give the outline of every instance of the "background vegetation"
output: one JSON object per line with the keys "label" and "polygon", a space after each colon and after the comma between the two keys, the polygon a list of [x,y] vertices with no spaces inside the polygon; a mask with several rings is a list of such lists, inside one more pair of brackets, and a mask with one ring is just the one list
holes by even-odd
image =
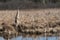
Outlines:
{"label": "background vegetation", "polygon": [[0,0],[0,9],[17,9],[19,7],[21,9],[25,9],[38,8],[60,8],[59,4],[60,6],[60,0]]}
{"label": "background vegetation", "polygon": [[[32,1],[36,3],[40,2],[41,3],[49,3],[47,2],[56,3],[60,1],[60,0],[18,0],[20,1]],[[0,0],[0,2],[4,2],[11,1],[13,0]],[[16,0],[16,1],[17,1],[17,0]]]}

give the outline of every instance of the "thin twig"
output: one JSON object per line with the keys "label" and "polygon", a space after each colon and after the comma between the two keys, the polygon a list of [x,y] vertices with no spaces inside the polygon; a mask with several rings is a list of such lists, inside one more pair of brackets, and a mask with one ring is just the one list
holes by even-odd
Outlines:
{"label": "thin twig", "polygon": [[19,19],[18,21],[19,17],[19,10],[18,8],[15,18],[16,29],[16,31],[19,24]]}

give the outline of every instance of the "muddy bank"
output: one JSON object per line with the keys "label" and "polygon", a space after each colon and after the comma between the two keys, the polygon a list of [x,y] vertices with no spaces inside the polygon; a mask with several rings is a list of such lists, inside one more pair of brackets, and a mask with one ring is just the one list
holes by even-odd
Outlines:
{"label": "muddy bank", "polygon": [[[53,33],[51,34],[55,33],[60,32],[60,9],[42,9],[38,10],[19,10],[19,16],[16,17],[18,17],[17,22],[18,20],[18,24],[16,27],[15,19],[17,12],[17,10],[1,10],[0,13],[0,34],[4,33],[2,34],[5,34],[2,36],[10,35],[15,35],[15,36],[19,34],[19,33],[32,34],[38,34],[49,33]],[[10,37],[11,36],[9,36],[9,37]]]}

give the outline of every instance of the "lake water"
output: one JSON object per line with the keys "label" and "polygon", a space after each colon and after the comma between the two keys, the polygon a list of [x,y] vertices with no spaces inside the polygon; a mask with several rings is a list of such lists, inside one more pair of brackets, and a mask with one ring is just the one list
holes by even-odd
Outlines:
{"label": "lake water", "polygon": [[30,37],[24,38],[21,36],[20,37],[14,38],[11,40],[58,40],[58,38],[54,37],[47,37],[48,38],[46,39],[46,37],[41,37],[34,38]]}
{"label": "lake water", "polygon": [[[30,34],[32,35],[28,34],[24,34],[22,32],[19,36],[18,34],[17,37],[14,37],[9,40],[60,40],[60,36],[57,35],[60,34],[60,33],[50,36],[45,35],[45,34],[38,35],[34,35]],[[0,40],[6,40],[2,37],[0,37]]]}
{"label": "lake water", "polygon": [[[20,36],[16,37],[9,40],[60,40],[59,37],[39,37],[41,36],[35,37],[27,37]],[[0,37],[0,40],[4,40],[4,38],[2,37]]]}

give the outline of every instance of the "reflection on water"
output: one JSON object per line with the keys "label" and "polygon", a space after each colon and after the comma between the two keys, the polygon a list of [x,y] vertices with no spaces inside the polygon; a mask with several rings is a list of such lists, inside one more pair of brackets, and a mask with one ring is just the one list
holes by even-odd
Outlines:
{"label": "reflection on water", "polygon": [[58,37],[47,37],[48,38],[46,39],[46,37],[40,37],[35,38],[31,37],[25,37],[25,38],[21,36],[20,36],[16,38],[12,38],[11,40],[55,40],[59,40]]}
{"label": "reflection on water", "polygon": [[[10,40],[60,40],[59,37],[60,39],[60,35],[55,34],[51,36],[46,35],[44,34],[38,35],[34,35],[30,34],[32,35],[28,34],[24,34],[22,33],[16,37],[11,38]],[[2,37],[0,37],[0,40],[6,40]],[[46,34],[47,34],[47,33],[46,32]]]}
{"label": "reflection on water", "polygon": [[[19,36],[15,38],[13,38],[10,40],[60,40],[59,37],[47,37],[48,38],[46,39],[46,37],[42,37],[39,36],[35,38],[33,37],[27,37]],[[0,37],[0,40],[4,40],[3,37]]]}
{"label": "reflection on water", "polygon": [[59,37],[46,37],[48,38],[44,37],[35,37],[37,38],[29,37],[25,37],[25,38],[21,36],[20,36],[16,38],[12,38],[12,40],[60,40]]}

